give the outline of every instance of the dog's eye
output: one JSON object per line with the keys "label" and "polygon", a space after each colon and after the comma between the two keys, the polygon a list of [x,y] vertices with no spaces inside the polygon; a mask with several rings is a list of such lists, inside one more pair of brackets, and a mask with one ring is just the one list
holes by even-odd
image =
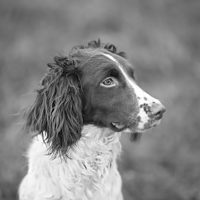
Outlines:
{"label": "dog's eye", "polygon": [[112,77],[107,77],[107,78],[103,80],[100,84],[101,86],[109,88],[114,87],[118,85],[118,82],[116,78]]}

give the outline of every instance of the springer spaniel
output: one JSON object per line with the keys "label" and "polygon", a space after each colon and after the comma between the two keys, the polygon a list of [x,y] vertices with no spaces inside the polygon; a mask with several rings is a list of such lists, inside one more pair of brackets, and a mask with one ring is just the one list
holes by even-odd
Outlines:
{"label": "springer spaniel", "polygon": [[134,137],[148,129],[159,124],[165,110],[160,101],[154,98],[145,92],[136,84],[134,76],[134,71],[132,66],[125,57],[124,52],[118,52],[115,46],[111,44],[103,44],[100,40],[91,42],[84,46],[76,46],[70,51],[69,56],[57,57],[54,58],[54,63],[48,64],[49,70],[42,80],[41,87],[37,92],[37,96],[34,104],[30,108],[27,113],[26,127],[31,131],[36,133],[28,152],[28,171],[21,184],[19,190],[19,200],[122,200],[121,184],[122,184],[121,178],[117,168],[116,160],[120,153],[121,147],[119,139],[121,134],[126,133],[131,133]]}

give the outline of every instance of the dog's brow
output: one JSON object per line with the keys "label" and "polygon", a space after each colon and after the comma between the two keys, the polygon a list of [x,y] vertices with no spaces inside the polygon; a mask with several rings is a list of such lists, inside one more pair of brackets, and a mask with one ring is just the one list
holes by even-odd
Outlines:
{"label": "dog's brow", "polygon": [[102,55],[106,56],[108,58],[114,62],[116,63],[114,64],[120,65],[120,64],[115,58],[108,54],[102,53]]}
{"label": "dog's brow", "polygon": [[133,87],[133,83],[130,79],[127,74],[124,70],[120,63],[112,56],[108,54],[103,53],[101,54],[113,61],[117,66],[121,72],[122,74],[125,78],[125,79],[129,85]]}

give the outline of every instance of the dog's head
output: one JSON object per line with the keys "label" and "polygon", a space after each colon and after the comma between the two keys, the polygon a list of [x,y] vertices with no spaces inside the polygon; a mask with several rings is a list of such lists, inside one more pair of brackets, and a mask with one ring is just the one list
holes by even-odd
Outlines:
{"label": "dog's head", "polygon": [[32,130],[37,132],[43,135],[44,141],[50,144],[50,149],[52,153],[59,153],[62,155],[66,154],[68,148],[77,142],[81,136],[82,125],[93,124],[100,127],[106,127],[111,129],[116,132],[122,132],[139,133],[159,124],[165,110],[160,101],[152,97],[141,89],[135,82],[134,71],[133,67],[127,60],[123,52],[117,52],[115,45],[104,45],[99,40],[90,42],[87,46],[78,46],[72,49],[68,57],[54,57],[54,63],[48,65],[50,69],[41,82],[42,88],[38,90],[35,102],[28,112],[26,126]]}

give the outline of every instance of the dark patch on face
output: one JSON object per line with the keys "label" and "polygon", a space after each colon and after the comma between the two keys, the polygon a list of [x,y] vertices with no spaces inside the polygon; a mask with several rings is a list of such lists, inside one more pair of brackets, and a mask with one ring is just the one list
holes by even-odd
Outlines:
{"label": "dark patch on face", "polygon": [[144,103],[145,104],[141,104],[140,107],[141,108],[143,108],[145,112],[149,115],[151,114],[151,108],[148,104]]}
{"label": "dark patch on face", "polygon": [[145,104],[144,109],[145,112],[147,113],[151,113],[151,107],[147,104]]}
{"label": "dark patch on face", "polygon": [[[112,122],[119,122],[126,125],[131,127],[135,126],[136,116],[138,112],[137,102],[136,97],[133,91],[127,86],[123,76],[116,65],[110,60],[103,56],[95,56],[95,58],[90,59],[82,68],[82,76],[83,100],[83,112],[84,124],[94,124],[100,126],[114,128],[110,126]],[[99,85],[105,78],[110,76],[113,76],[118,80],[119,84],[118,86],[110,88],[106,88]]]}
{"label": "dark patch on face", "polygon": [[121,80],[121,76],[119,72],[115,67],[116,66],[111,65],[111,66],[106,68],[105,71],[107,71],[106,76],[107,77],[112,76],[110,77],[114,77],[119,80],[120,78]]}

